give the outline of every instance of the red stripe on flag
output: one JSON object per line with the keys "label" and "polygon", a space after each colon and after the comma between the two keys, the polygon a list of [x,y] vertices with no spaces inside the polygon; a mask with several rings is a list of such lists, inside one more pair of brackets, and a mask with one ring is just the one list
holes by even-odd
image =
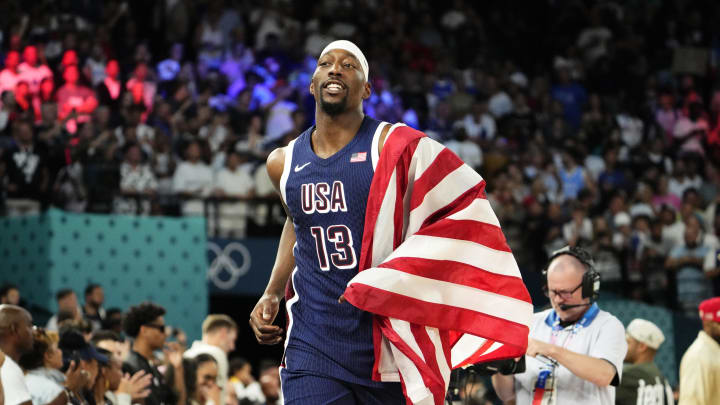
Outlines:
{"label": "red stripe on flag", "polygon": [[500,228],[494,225],[478,221],[468,220],[443,219],[419,230],[415,235],[423,235],[465,240],[477,243],[499,251],[511,252],[510,248],[507,244],[505,237]]}
{"label": "red stripe on flag", "polygon": [[377,317],[377,319],[383,334],[395,347],[408,357],[417,368],[421,375],[425,386],[429,387],[443,381],[442,380],[439,375],[435,375],[428,366],[408,344],[407,342],[400,337],[395,329],[393,329],[390,320],[386,317]]}
{"label": "red stripe on flag", "polygon": [[428,302],[358,283],[354,283],[347,288],[344,295],[350,303],[360,309],[384,316],[391,317],[442,329],[457,330],[510,345],[515,349],[506,357],[517,357],[524,354],[527,343],[529,330],[527,326],[479,312],[447,305]]}
{"label": "red stripe on flag", "polygon": [[[432,372],[432,375],[437,376],[437,381],[429,387],[435,398],[440,397],[444,399],[445,395],[445,382],[437,362],[436,347],[428,335],[428,333],[424,326],[415,324],[411,324],[411,331],[422,353],[426,363]],[[444,348],[439,346],[438,350],[442,350]]]}
{"label": "red stripe on flag", "polygon": [[460,262],[448,260],[437,260],[421,258],[400,257],[381,264],[377,267],[399,270],[406,273],[465,286],[513,298],[530,303],[530,298],[521,278],[494,273]]}
{"label": "red stripe on flag", "polygon": [[456,170],[456,169],[464,164],[451,150],[446,148],[440,152],[429,166],[425,170],[419,179],[416,180],[413,187],[413,193],[410,206],[410,210],[414,209],[422,203],[427,193],[429,192],[449,174]]}

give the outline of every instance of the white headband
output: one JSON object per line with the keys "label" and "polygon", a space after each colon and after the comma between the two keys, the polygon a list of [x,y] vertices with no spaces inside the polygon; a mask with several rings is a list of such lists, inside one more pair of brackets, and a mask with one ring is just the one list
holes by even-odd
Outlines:
{"label": "white headband", "polygon": [[321,57],[331,50],[336,49],[341,49],[346,51],[352,54],[360,63],[362,69],[365,76],[366,82],[369,78],[369,68],[368,63],[363,53],[355,44],[350,41],[346,40],[336,40],[327,45],[323,50],[320,55]]}

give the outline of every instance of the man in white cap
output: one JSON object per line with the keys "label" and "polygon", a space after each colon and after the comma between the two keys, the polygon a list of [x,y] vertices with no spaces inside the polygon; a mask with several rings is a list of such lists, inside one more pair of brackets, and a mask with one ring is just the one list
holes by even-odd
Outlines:
{"label": "man in white cap", "polygon": [[628,348],[623,369],[623,377],[616,393],[616,404],[623,405],[651,404],[656,405],[673,405],[674,401],[672,388],[655,363],[654,359],[658,349],[665,339],[664,334],[655,324],[647,320],[638,318],[630,322],[626,329],[626,337]]}
{"label": "man in white cap", "polygon": [[[285,352],[280,370],[285,404],[443,404],[452,368],[482,360],[518,356],[525,352],[532,307],[514,258],[484,194],[485,181],[447,148],[408,126],[377,121],[363,114],[363,101],[370,97],[369,66],[361,50],[352,42],[341,40],[330,43],[320,54],[309,90],[316,100],[315,124],[287,145],[272,152],[267,161],[268,174],[283,201],[288,217],[281,236],[277,255],[267,288],[250,315],[250,324],[260,344],[278,344],[285,338]],[[287,299],[287,335],[274,321],[282,298]],[[462,339],[467,334],[485,339]],[[478,301],[486,304],[472,306],[464,304]]]}

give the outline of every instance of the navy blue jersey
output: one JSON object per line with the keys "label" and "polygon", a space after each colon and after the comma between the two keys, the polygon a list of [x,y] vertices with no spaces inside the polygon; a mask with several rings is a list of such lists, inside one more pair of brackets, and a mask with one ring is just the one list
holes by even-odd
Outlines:
{"label": "navy blue jersey", "polygon": [[357,274],[360,256],[367,199],[374,172],[372,161],[373,138],[380,132],[380,121],[365,117],[355,137],[342,149],[327,159],[319,158],[312,149],[311,141],[312,127],[299,136],[286,150],[284,171],[281,181],[283,197],[292,216],[297,241],[294,250],[296,268],[291,275],[295,296],[288,301],[289,324],[285,355],[285,365],[288,370],[328,376],[354,383],[375,386],[380,384],[371,380],[374,357],[372,334],[372,315],[356,308],[348,303],[339,304],[337,300],[344,291],[348,282]]}

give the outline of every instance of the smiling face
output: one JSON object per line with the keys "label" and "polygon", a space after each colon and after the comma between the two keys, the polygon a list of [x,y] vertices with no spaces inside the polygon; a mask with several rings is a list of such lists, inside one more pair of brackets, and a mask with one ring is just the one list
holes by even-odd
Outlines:
{"label": "smiling face", "polygon": [[335,116],[345,112],[362,108],[362,101],[370,96],[370,86],[366,80],[359,61],[349,52],[339,49],[334,49],[321,56],[319,60],[311,81],[310,90],[316,100],[319,110],[330,116]]}

